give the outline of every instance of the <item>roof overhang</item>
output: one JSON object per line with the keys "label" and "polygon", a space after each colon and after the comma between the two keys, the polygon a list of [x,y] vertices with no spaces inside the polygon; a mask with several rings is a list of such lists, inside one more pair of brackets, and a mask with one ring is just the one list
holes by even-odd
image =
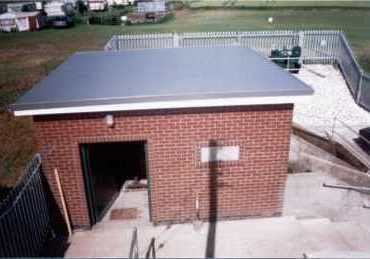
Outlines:
{"label": "roof overhang", "polygon": [[291,104],[313,93],[313,89],[278,66],[250,49],[244,48],[186,48],[184,49],[159,49],[121,52],[90,52],[74,54],[36,86],[19,99],[10,107],[16,116],[31,116],[61,114],[104,112],[167,109],[259,105]]}
{"label": "roof overhang", "polygon": [[99,105],[79,106],[75,106],[51,108],[34,109],[14,110],[14,116],[34,116],[47,115],[68,114],[85,113],[108,112],[124,111],[145,110],[173,109],[188,108],[217,107],[244,106],[267,105],[293,104],[308,97],[303,95],[301,96],[286,96],[264,97],[252,97],[230,98],[207,99],[191,100],[166,101],[131,103]]}

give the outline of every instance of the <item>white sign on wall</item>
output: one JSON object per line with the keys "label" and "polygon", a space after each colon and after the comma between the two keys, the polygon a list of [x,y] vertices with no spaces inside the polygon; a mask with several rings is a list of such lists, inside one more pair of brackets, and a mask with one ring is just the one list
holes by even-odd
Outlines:
{"label": "white sign on wall", "polygon": [[201,162],[223,161],[234,161],[239,160],[239,146],[224,146],[220,147],[203,147],[201,150]]}

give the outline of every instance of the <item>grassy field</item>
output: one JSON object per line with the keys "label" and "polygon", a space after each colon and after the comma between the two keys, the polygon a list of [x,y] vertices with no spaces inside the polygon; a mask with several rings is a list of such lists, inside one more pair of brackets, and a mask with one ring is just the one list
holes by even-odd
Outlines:
{"label": "grassy field", "polygon": [[[164,23],[152,25],[119,26],[79,25],[74,28],[66,30],[47,29],[36,32],[13,33],[9,34],[0,33],[0,144],[0,186],[11,186],[18,178],[24,165],[30,158],[35,149],[32,122],[29,118],[14,118],[8,111],[8,105],[28,89],[47,75],[47,73],[75,51],[97,50],[101,49],[110,36],[116,33],[163,32],[208,31],[229,31],[264,30],[300,28],[342,29],[350,40],[364,68],[370,71],[370,9],[340,9],[316,9],[304,10],[282,9],[260,10],[235,9],[221,10],[189,9],[177,11],[175,17]],[[266,22],[268,16],[274,16],[275,23],[271,25]]]}
{"label": "grassy field", "polygon": [[320,6],[320,8],[328,8],[337,7],[344,8],[348,7],[353,8],[364,8],[362,7],[370,8],[370,1],[366,0],[330,0],[323,0],[319,1],[315,0],[264,0],[266,1],[258,0],[185,0],[185,2],[189,8],[218,7],[226,7],[265,8],[284,8],[288,7],[290,8],[315,7]]}

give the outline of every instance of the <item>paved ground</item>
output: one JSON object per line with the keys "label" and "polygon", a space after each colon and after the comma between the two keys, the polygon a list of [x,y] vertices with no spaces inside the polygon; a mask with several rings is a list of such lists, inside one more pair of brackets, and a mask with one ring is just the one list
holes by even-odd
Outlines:
{"label": "paved ground", "polygon": [[[322,173],[304,173],[289,175],[285,195],[284,216],[276,218],[254,219],[218,222],[215,227],[214,244],[208,233],[210,227],[209,223],[197,222],[154,227],[149,224],[146,203],[142,203],[147,197],[146,191],[136,192],[122,192],[120,199],[114,206],[116,208],[127,205],[131,207],[135,206],[135,200],[141,213],[140,219],[125,221],[110,221],[106,219],[96,225],[91,231],[77,232],[73,235],[72,243],[66,254],[67,257],[128,257],[132,235],[132,227],[137,225],[139,240],[139,255],[144,256],[152,237],[156,238],[157,257],[205,257],[208,246],[216,257],[302,257],[303,253],[311,254],[335,251],[343,256],[349,252],[370,252],[370,233],[364,229],[370,220],[370,210],[362,209],[362,204],[368,204],[370,197],[351,191],[323,188],[321,183],[341,183],[331,177]],[[122,202],[130,199],[130,203]]]}
{"label": "paved ground", "polygon": [[298,219],[323,218],[327,218],[334,222],[344,222],[346,221],[355,222],[370,231],[370,227],[368,223],[370,220],[370,209],[365,209],[361,207],[364,205],[370,205],[370,195],[358,193],[358,192],[340,189],[326,188],[322,187],[323,183],[345,185],[347,184],[323,172],[317,172],[315,173],[300,173],[289,175],[286,185],[283,214],[285,216],[294,216]]}
{"label": "paved ground", "polygon": [[124,190],[122,190],[119,196],[112,206],[109,211],[104,217],[101,222],[103,223],[110,222],[110,211],[115,209],[126,208],[136,208],[138,212],[138,218],[134,220],[125,220],[126,224],[127,224],[133,227],[139,225],[143,225],[148,224],[149,221],[148,198],[146,191],[133,191],[127,192]]}

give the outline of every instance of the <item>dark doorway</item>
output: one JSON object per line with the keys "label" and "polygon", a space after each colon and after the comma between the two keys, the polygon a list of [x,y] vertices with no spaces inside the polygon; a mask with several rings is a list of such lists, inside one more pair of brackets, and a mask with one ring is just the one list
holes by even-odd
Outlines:
{"label": "dark doorway", "polygon": [[115,142],[103,143],[85,144],[81,145],[81,151],[87,196],[89,205],[91,224],[94,224],[101,219],[117,197],[125,181],[133,179],[137,179],[141,180],[146,178],[146,143],[143,141],[136,141],[134,142]]}

